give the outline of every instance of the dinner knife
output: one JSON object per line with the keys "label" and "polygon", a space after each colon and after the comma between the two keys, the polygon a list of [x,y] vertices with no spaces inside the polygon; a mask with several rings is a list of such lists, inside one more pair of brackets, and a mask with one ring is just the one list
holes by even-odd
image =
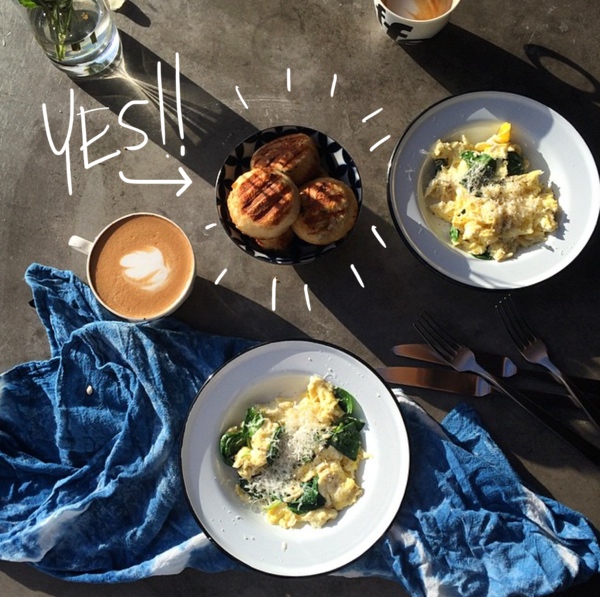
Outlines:
{"label": "dinner knife", "polygon": [[[539,386],[540,382],[545,383],[544,387],[538,388],[551,394],[566,394],[563,386],[558,384],[547,371],[537,370],[530,367],[522,367],[518,368],[510,358],[488,352],[477,351],[477,357],[482,366],[496,376],[507,377],[513,377],[518,371],[524,375],[518,375],[517,385],[522,389],[535,391],[535,386]],[[399,344],[392,348],[393,353],[400,356],[432,363],[448,366],[427,344]],[[591,399],[600,401],[600,380],[569,375],[569,379],[581,390],[589,395]]]}
{"label": "dinner knife", "polygon": [[[400,356],[446,366],[449,364],[440,357],[426,344],[419,343],[395,345],[392,349],[393,353]],[[510,358],[490,353],[477,351],[477,357],[482,366],[495,375],[506,377],[511,377],[517,372],[517,368]]]}
{"label": "dinner knife", "polygon": [[460,394],[470,396],[485,396],[491,392],[491,385],[486,381],[474,373],[464,373],[446,369],[422,367],[394,366],[377,368],[377,371],[386,382],[395,384]]}
{"label": "dinner knife", "polygon": [[[379,374],[387,383],[391,384],[459,394],[466,396],[478,397],[487,396],[496,390],[485,380],[474,373],[464,372],[458,372],[452,369],[446,369],[427,367],[387,366],[376,369]],[[547,388],[534,389],[530,387],[522,388],[519,383],[516,388],[524,391],[529,398],[548,407],[560,407],[572,409],[575,407],[565,393],[559,393],[564,389],[556,384]]]}

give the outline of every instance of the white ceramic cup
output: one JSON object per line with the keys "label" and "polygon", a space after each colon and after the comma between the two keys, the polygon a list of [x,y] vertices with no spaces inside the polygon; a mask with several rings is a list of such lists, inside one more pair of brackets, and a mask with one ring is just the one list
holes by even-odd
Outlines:
{"label": "white ceramic cup", "polygon": [[448,23],[452,12],[459,4],[461,0],[374,0],[374,4],[377,18],[380,25],[391,39],[400,44],[417,43],[434,36]]}
{"label": "white ceramic cup", "polygon": [[187,236],[179,226],[164,216],[147,212],[138,212],[126,215],[112,222],[101,231],[92,242],[74,234],[68,241],[69,246],[87,256],[87,277],[89,285],[98,301],[109,311],[119,317],[133,322],[154,320],[171,314],[177,310],[189,296],[194,285],[196,266],[193,248]]}

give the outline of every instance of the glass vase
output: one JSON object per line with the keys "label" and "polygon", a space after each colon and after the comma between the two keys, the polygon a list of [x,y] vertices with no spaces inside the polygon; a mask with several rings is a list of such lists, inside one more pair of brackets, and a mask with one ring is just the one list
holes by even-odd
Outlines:
{"label": "glass vase", "polygon": [[101,76],[115,69],[121,61],[122,53],[121,42],[112,11],[105,0],[58,0],[53,3],[45,2],[46,9],[39,6],[27,9],[28,17],[36,39],[47,56],[57,68],[74,79]]}

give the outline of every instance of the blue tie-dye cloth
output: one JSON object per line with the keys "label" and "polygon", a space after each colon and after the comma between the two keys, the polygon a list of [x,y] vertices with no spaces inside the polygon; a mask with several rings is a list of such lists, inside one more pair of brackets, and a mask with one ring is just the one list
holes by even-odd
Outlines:
{"label": "blue tie-dye cloth", "polygon": [[[116,321],[98,305],[87,286],[72,274],[34,264],[27,271],[26,280],[32,288],[36,308],[49,336],[51,359],[19,365],[0,377],[0,559],[29,563],[41,571],[67,580],[112,583],[181,572],[186,566],[211,573],[241,567],[208,541],[188,509],[179,472],[179,440],[186,413],[200,386],[216,367],[254,343],[200,333],[171,318],[145,325]],[[543,596],[587,579],[599,571],[600,551],[597,535],[582,515],[525,488],[471,410],[463,406],[453,410],[440,426],[400,392],[396,393],[408,429],[411,446],[411,472],[405,499],[392,527],[362,558],[336,573],[346,576],[377,576],[398,581],[412,596]]]}

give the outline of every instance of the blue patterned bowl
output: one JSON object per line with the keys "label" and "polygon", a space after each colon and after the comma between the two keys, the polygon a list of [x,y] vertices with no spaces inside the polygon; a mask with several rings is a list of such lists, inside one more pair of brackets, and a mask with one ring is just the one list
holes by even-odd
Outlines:
{"label": "blue patterned bowl", "polygon": [[322,165],[328,175],[345,183],[352,189],[358,201],[359,213],[362,203],[362,184],[358,170],[352,158],[338,142],[323,133],[307,127],[297,126],[276,126],[259,131],[246,139],[233,149],[225,161],[218,175],[216,183],[216,202],[219,219],[229,238],[241,249],[256,259],[279,265],[292,265],[312,262],[318,257],[340,245],[348,235],[337,242],[324,246],[313,245],[295,238],[288,250],[281,252],[270,252],[259,247],[253,239],[241,233],[232,223],[227,206],[227,199],[233,183],[239,176],[250,169],[250,161],[253,154],[259,147],[279,137],[294,133],[305,133],[315,140],[320,153]]}

